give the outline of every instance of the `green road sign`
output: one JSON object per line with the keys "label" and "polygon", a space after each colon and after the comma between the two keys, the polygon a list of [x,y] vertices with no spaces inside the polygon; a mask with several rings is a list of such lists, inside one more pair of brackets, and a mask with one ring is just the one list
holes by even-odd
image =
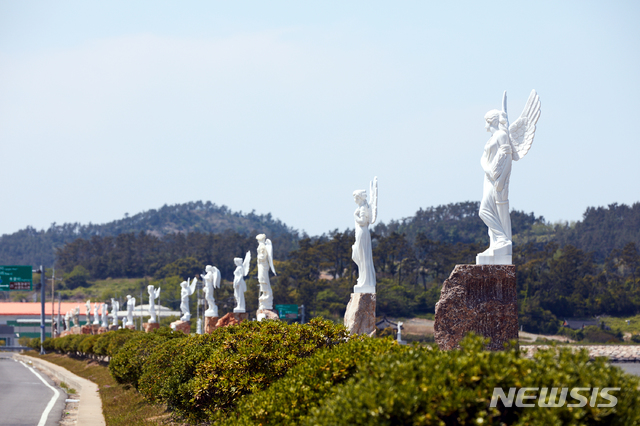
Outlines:
{"label": "green road sign", "polygon": [[32,266],[4,266],[0,265],[0,291],[33,291],[32,272]]}
{"label": "green road sign", "polygon": [[279,319],[298,319],[298,305],[292,304],[290,305],[275,305],[275,309],[279,312]]}

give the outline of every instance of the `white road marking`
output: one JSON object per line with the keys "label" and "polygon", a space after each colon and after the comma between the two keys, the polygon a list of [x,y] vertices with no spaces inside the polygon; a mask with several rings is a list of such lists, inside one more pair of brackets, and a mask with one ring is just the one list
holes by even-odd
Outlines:
{"label": "white road marking", "polygon": [[24,363],[25,362],[20,361],[20,363],[30,370],[49,388],[54,392],[54,394],[43,412],[39,422],[37,426],[45,426],[46,420],[56,401],[59,396],[60,392],[45,381],[40,374],[36,372],[33,368]]}

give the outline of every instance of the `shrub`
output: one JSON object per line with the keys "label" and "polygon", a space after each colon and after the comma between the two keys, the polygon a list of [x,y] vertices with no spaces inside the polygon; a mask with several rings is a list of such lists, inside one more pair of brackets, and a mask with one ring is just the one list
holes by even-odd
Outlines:
{"label": "shrub", "polygon": [[[280,425],[302,423],[312,407],[316,407],[335,386],[339,385],[354,375],[360,366],[386,353],[395,353],[408,348],[398,344],[390,338],[376,339],[358,337],[334,348],[323,349],[287,372],[285,376],[263,391],[243,396],[239,401],[236,411],[223,420],[221,414],[214,419],[229,425],[242,424]],[[238,413],[239,417],[234,416]]]}
{"label": "shrub", "polygon": [[134,333],[132,337],[126,341],[123,347],[112,356],[109,363],[109,369],[112,376],[118,383],[138,388],[138,381],[142,373],[142,369],[155,348],[162,343],[170,339],[182,338],[186,337],[184,333],[180,332],[176,332],[166,327],[163,327],[151,333]]}
{"label": "shrub", "polygon": [[[393,425],[404,424],[634,424],[640,420],[640,413],[635,407],[640,404],[639,379],[628,375],[600,358],[590,363],[587,351],[573,352],[569,349],[552,349],[537,352],[533,359],[525,358],[513,347],[505,351],[491,352],[483,350],[484,340],[476,336],[469,336],[461,342],[462,349],[447,352],[416,347],[371,360],[361,366],[353,378],[334,388],[321,404],[311,409],[311,414],[304,424],[322,425],[349,424]],[[551,408],[534,407],[530,408],[506,407],[500,402],[496,408],[489,407],[494,387],[502,387],[507,394],[509,387],[559,388],[588,387],[619,387],[624,391],[615,393],[619,403],[612,408],[586,406],[579,408],[563,406]],[[577,403],[567,394],[568,403]]]}
{"label": "shrub", "polygon": [[211,335],[195,335],[185,339],[173,339],[158,345],[148,359],[147,363],[144,367],[139,382],[139,391],[150,402],[170,401],[174,404],[179,404],[178,410],[183,405],[181,401],[190,399],[191,395],[186,384],[194,377],[196,368],[201,363],[208,359],[222,342]]}
{"label": "shrub", "polygon": [[113,357],[124,345],[128,340],[141,333],[126,328],[118,330],[110,331],[106,333],[99,335],[99,339],[95,343],[93,349],[95,355]]}
{"label": "shrub", "polygon": [[166,343],[158,347],[156,353],[151,356],[140,381],[140,391],[149,399],[164,402],[178,414],[191,421],[201,421],[219,411],[227,412],[231,410],[239,397],[265,388],[282,376],[292,367],[296,365],[319,349],[331,347],[346,340],[347,332],[343,326],[319,319],[314,319],[305,325],[284,323],[279,321],[249,322],[217,329],[210,336],[190,336],[182,344]]}

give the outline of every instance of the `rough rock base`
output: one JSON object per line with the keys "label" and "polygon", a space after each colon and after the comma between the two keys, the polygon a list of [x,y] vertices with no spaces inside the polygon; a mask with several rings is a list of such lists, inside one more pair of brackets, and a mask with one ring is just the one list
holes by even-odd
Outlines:
{"label": "rough rock base", "polygon": [[470,331],[490,339],[487,350],[504,350],[504,344],[512,340],[518,340],[518,328],[516,282],[515,265],[456,265],[450,276],[443,284],[440,299],[435,308],[435,340],[441,350],[450,350],[459,347],[459,342]]}
{"label": "rough rock base", "polygon": [[136,330],[136,329],[135,325],[126,325],[125,328],[132,330]]}
{"label": "rough rock base", "polygon": [[160,328],[160,325],[157,323],[143,323],[143,328],[147,333],[151,332]]}
{"label": "rough rock base", "polygon": [[81,327],[81,334],[87,334],[89,335],[94,334],[93,331],[93,329],[91,325],[85,325]]}
{"label": "rough rock base", "polygon": [[204,333],[206,334],[210,334],[216,329],[216,325],[218,321],[219,317],[215,316],[216,317],[209,317],[205,316]]}
{"label": "rough rock base", "polygon": [[276,311],[272,309],[271,310],[265,309],[258,309],[256,312],[256,317],[258,321],[265,320],[279,320],[279,313]]}
{"label": "rough rock base", "polygon": [[376,328],[375,312],[376,312],[376,293],[352,293],[344,317],[344,325],[351,334],[366,334],[372,336],[375,334]]}
{"label": "rough rock base", "polygon": [[181,331],[185,334],[189,335],[191,331],[191,327],[189,322],[184,321],[180,320],[179,320],[172,322],[170,325],[172,329],[177,331]]}
{"label": "rough rock base", "polygon": [[107,332],[110,330],[106,327],[99,327],[97,333],[98,334],[102,334]]}
{"label": "rough rock base", "polygon": [[115,325],[109,325],[108,329],[110,330],[108,331],[113,331],[118,330],[119,326]]}

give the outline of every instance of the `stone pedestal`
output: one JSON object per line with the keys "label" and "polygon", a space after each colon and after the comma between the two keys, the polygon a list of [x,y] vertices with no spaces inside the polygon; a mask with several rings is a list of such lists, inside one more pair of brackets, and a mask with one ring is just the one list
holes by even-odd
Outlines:
{"label": "stone pedestal", "polygon": [[135,325],[126,325],[125,328],[132,330],[134,330],[135,332],[136,328]]}
{"label": "stone pedestal", "polygon": [[344,325],[351,334],[366,334],[372,336],[375,334],[376,329],[375,325],[376,293],[352,293],[344,317]]}
{"label": "stone pedestal", "polygon": [[217,321],[216,326],[216,328],[224,327],[225,326],[237,324],[240,322],[236,320],[236,319],[233,313],[227,313]]}
{"label": "stone pedestal", "polygon": [[143,328],[147,333],[151,332],[160,328],[160,325],[157,323],[143,323]]}
{"label": "stone pedestal", "polygon": [[233,315],[236,321],[239,323],[243,322],[248,320],[249,314],[245,312],[234,312]]}
{"label": "stone pedestal", "polygon": [[90,334],[88,335],[94,334],[93,331],[93,329],[91,325],[85,325],[81,327],[81,334]]}
{"label": "stone pedestal", "polygon": [[170,325],[172,329],[177,331],[181,331],[186,334],[189,335],[191,331],[191,327],[189,322],[179,320],[171,323]]}
{"label": "stone pedestal", "polygon": [[118,326],[116,325],[111,325],[108,327],[109,331],[113,331],[118,330]]}
{"label": "stone pedestal", "polygon": [[267,320],[279,320],[279,313],[276,311],[272,309],[258,309],[256,312],[257,319],[258,321]]}
{"label": "stone pedestal", "polygon": [[102,334],[107,332],[110,330],[106,327],[99,327],[97,331],[97,334]]}
{"label": "stone pedestal", "polygon": [[219,317],[215,316],[216,317],[209,317],[205,316],[205,320],[204,331],[205,334],[211,334],[216,327]]}
{"label": "stone pedestal", "polygon": [[449,350],[459,347],[459,342],[470,331],[490,339],[487,350],[504,350],[504,343],[518,339],[518,320],[515,265],[456,265],[450,276],[443,284],[440,299],[435,308],[435,340],[441,350]]}
{"label": "stone pedestal", "polygon": [[82,331],[80,326],[74,326],[70,328],[71,334],[82,334]]}
{"label": "stone pedestal", "polygon": [[92,330],[92,334],[98,334],[99,328],[100,330],[100,325],[98,324],[92,324],[91,326]]}

